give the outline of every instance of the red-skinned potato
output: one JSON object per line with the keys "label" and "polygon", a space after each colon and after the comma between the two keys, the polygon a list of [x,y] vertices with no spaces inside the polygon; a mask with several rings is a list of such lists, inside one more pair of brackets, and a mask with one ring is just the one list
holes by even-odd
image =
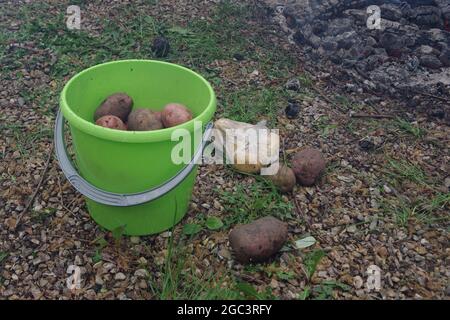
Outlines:
{"label": "red-skinned potato", "polygon": [[133,110],[128,117],[128,129],[131,131],[139,131],[158,130],[163,128],[163,125],[160,119],[161,118],[160,113],[149,109],[143,108],[139,108]]}
{"label": "red-skinned potato", "polygon": [[165,106],[161,114],[163,123],[166,128],[176,126],[180,124],[184,123],[192,119],[192,112],[185,106],[181,104],[177,103],[170,103]]}
{"label": "red-skinned potato", "polygon": [[100,118],[107,115],[112,115],[120,118],[124,122],[126,122],[128,116],[131,111],[133,105],[133,101],[131,97],[124,93],[116,93],[107,97],[96,110],[94,114],[94,120],[96,121]]}
{"label": "red-skinned potato", "polygon": [[107,128],[121,130],[127,130],[127,127],[120,118],[117,117],[112,115],[107,115],[97,119],[96,124],[97,125]]}
{"label": "red-skinned potato", "polygon": [[261,262],[266,260],[272,256],[280,250],[287,239],[288,235],[288,225],[285,223],[271,216],[267,216],[256,220],[248,224],[240,225],[233,228],[229,235],[229,241],[236,259],[237,260],[242,263],[248,263]]}
{"label": "red-skinned potato", "polygon": [[296,176],[297,181],[302,185],[307,186],[312,186],[317,181],[321,174],[325,171],[326,167],[326,160],[323,154],[318,150],[311,147],[308,147],[300,151],[295,154],[292,160],[292,167],[294,172]]}
{"label": "red-skinned potato", "polygon": [[154,115],[156,119],[158,119],[163,125],[162,120],[162,111],[154,111]]}

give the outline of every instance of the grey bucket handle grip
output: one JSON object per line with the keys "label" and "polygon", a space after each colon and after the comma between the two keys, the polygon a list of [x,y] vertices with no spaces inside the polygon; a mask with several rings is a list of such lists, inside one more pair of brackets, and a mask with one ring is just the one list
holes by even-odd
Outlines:
{"label": "grey bucket handle grip", "polygon": [[173,189],[189,175],[202,155],[204,148],[208,142],[211,134],[212,124],[211,122],[206,125],[205,131],[200,145],[189,164],[181,170],[171,179],[159,186],[149,190],[140,193],[124,194],[115,193],[102,190],[94,186],[79,175],[68,156],[64,140],[64,119],[60,110],[58,110],[55,127],[54,138],[56,155],[61,169],[68,180],[75,189],[85,196],[94,201],[100,203],[107,205],[123,207],[138,205],[157,199]]}

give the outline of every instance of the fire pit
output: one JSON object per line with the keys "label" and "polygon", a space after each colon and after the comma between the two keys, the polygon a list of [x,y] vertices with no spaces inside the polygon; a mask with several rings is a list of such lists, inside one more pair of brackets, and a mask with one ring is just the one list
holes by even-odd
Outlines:
{"label": "fire pit", "polygon": [[[281,23],[291,40],[304,48],[307,55],[311,60],[319,62],[330,61],[352,75],[354,82],[353,89],[405,97],[405,93],[420,91],[439,94],[448,94],[450,86],[450,0],[410,0],[406,1],[394,0],[389,1],[365,0],[291,0],[279,1],[267,0],[275,9],[275,18]],[[381,18],[379,24],[370,25],[376,18],[374,9],[369,6],[376,6]]]}

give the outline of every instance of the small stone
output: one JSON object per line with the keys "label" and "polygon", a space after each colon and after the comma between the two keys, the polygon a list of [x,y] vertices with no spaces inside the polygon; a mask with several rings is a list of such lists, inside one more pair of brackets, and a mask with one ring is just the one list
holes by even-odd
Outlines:
{"label": "small stone", "polygon": [[163,36],[159,36],[154,39],[152,46],[152,50],[156,57],[160,58],[165,57],[167,56],[170,50],[170,45],[168,39]]}
{"label": "small stone", "polygon": [[432,54],[436,51],[431,46],[425,45],[421,45],[417,50],[417,52],[421,55],[427,55]]}
{"label": "small stone", "polygon": [[201,206],[206,209],[210,209],[212,207],[207,203],[203,203]]}
{"label": "small stone", "polygon": [[353,285],[354,285],[356,289],[360,289],[363,285],[364,283],[363,279],[359,276],[355,276],[353,279]]}
{"label": "small stone", "polygon": [[240,53],[235,53],[233,56],[234,59],[238,61],[243,61],[245,59],[243,55]]}
{"label": "small stone", "polygon": [[384,139],[380,136],[367,136],[365,137],[359,141],[359,145],[362,150],[368,151],[373,150],[379,148],[383,145],[384,141]]}
{"label": "small stone", "polygon": [[136,236],[132,236],[131,238],[130,236],[130,242],[134,244],[139,244],[140,240],[140,238]]}
{"label": "small stone", "polygon": [[384,247],[379,247],[376,251],[379,256],[384,258],[388,256],[388,250]]}
{"label": "small stone", "polygon": [[79,266],[82,265],[83,262],[80,256],[78,255],[75,256],[74,264]]}
{"label": "small stone", "polygon": [[352,181],[356,180],[352,177],[350,177],[338,175],[337,178],[338,180],[348,183],[354,182]]}
{"label": "small stone", "polygon": [[161,237],[166,238],[170,238],[172,234],[172,232],[170,231],[165,231],[167,232],[163,232],[161,235]]}
{"label": "small stone", "polygon": [[419,253],[421,255],[425,255],[427,252],[426,248],[422,246],[417,246],[415,249],[417,253]]}
{"label": "small stone", "polygon": [[297,118],[298,115],[300,110],[300,107],[298,103],[293,103],[289,102],[288,105],[285,110],[286,117],[290,119],[294,119]]}
{"label": "small stone", "polygon": [[142,281],[139,281],[138,285],[140,289],[147,289],[148,286],[146,281],[144,280],[140,280]]}
{"label": "small stone", "polygon": [[39,265],[42,261],[43,260],[39,257],[36,258],[32,260],[32,264],[35,266]]}
{"label": "small stone", "polygon": [[387,185],[383,185],[383,190],[387,193],[389,194],[393,192],[392,191]]}
{"label": "small stone", "polygon": [[255,69],[255,70],[252,71],[249,76],[252,78],[258,77],[260,73],[259,71]]}
{"label": "small stone", "polygon": [[231,254],[229,250],[223,247],[219,250],[218,255],[221,257],[225,259],[230,260],[232,258]]}
{"label": "small stone", "polygon": [[137,270],[136,270],[134,274],[136,277],[143,278],[147,278],[149,275],[148,271],[144,269],[139,269]]}
{"label": "small stone", "polygon": [[109,271],[111,270],[116,266],[112,263],[106,263],[103,265],[103,269],[108,272]]}
{"label": "small stone", "polygon": [[294,125],[290,123],[289,123],[285,125],[286,130],[291,131],[295,129],[295,125]]}
{"label": "small stone", "polygon": [[446,177],[444,181],[444,184],[446,188],[450,189],[450,176],[448,177]]}
{"label": "small stone", "polygon": [[126,279],[126,275],[120,272],[116,274],[115,274],[114,278],[115,280],[122,281]]}
{"label": "small stone", "polygon": [[442,63],[441,62],[436,56],[432,55],[422,55],[420,58],[420,64],[425,67],[427,68],[434,69],[438,69],[442,67]]}
{"label": "small stone", "polygon": [[446,67],[450,67],[450,49],[444,49],[441,53],[439,57],[440,62]]}
{"label": "small stone", "polygon": [[25,100],[21,97],[19,97],[18,100],[18,105],[21,107],[25,105]]}
{"label": "small stone", "polygon": [[278,288],[279,286],[279,284],[277,280],[273,278],[272,279],[270,283],[270,287],[274,289]]}
{"label": "small stone", "polygon": [[141,257],[136,261],[141,265],[146,265],[147,263],[147,261],[145,257]]}
{"label": "small stone", "polygon": [[93,229],[93,225],[90,223],[86,223],[83,225],[83,229],[86,231],[89,231]]}
{"label": "small stone", "polygon": [[300,90],[300,83],[299,79],[295,78],[291,78],[286,82],[285,87],[287,90],[298,91]]}
{"label": "small stone", "polygon": [[374,143],[371,140],[364,138],[363,139],[359,141],[359,145],[361,149],[366,150],[371,150],[375,148],[375,147]]}
{"label": "small stone", "polygon": [[42,292],[36,287],[32,287],[30,291],[31,291],[32,294],[34,299],[37,300],[41,298],[42,296]]}
{"label": "small stone", "polygon": [[346,230],[346,231],[350,233],[354,233],[358,230],[357,229],[356,225],[351,225],[347,227]]}

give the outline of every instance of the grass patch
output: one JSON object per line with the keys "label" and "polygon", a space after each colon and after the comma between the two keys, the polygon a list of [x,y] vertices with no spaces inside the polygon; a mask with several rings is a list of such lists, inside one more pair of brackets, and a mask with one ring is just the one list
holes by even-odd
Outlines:
{"label": "grass patch", "polygon": [[244,224],[265,216],[271,215],[282,220],[292,218],[293,206],[291,202],[286,202],[273,185],[263,181],[256,181],[249,186],[241,184],[236,185],[236,190],[232,192],[224,191],[217,189],[221,202],[228,214],[224,219],[224,226],[228,228],[233,225],[238,224]]}
{"label": "grass patch", "polygon": [[269,127],[275,125],[278,111],[285,102],[284,91],[265,88],[260,90],[256,90],[253,88],[246,88],[239,91],[231,93],[225,97],[222,105],[223,117],[232,119],[238,121],[246,122],[254,124],[263,118],[267,119]]}
{"label": "grass patch", "polygon": [[427,177],[423,171],[419,166],[412,164],[406,160],[400,160],[388,159],[388,170],[386,173],[392,178],[394,182],[398,184],[398,181],[408,180],[422,186],[428,186],[429,182]]}
{"label": "grass patch", "polygon": [[320,135],[325,138],[337,128],[338,128],[338,125],[333,123],[330,123],[330,120],[328,116],[321,116],[315,123],[316,128],[322,133]]}
{"label": "grass patch", "polygon": [[56,212],[56,210],[55,208],[45,209],[47,210],[38,211],[32,210],[31,217],[32,221],[40,223],[43,223]]}
{"label": "grass patch", "polygon": [[350,100],[347,96],[341,95],[336,95],[334,99],[336,103],[342,106],[343,110],[348,111],[360,111],[363,109],[363,105],[356,103]]}
{"label": "grass patch", "polygon": [[421,138],[426,135],[426,131],[418,126],[408,121],[398,118],[395,121],[395,125],[403,132],[407,134],[411,135],[417,139]]}
{"label": "grass patch", "polygon": [[1,251],[0,252],[0,265],[9,255],[9,253]]}
{"label": "grass patch", "polygon": [[316,271],[317,267],[321,260],[325,255],[325,252],[322,250],[315,250],[307,254],[304,260],[305,272],[307,276],[308,280],[310,280]]}
{"label": "grass patch", "polygon": [[412,220],[429,225],[441,221],[449,221],[450,217],[446,214],[450,208],[450,193],[438,193],[430,199],[429,198],[421,197],[413,201],[403,198],[399,198],[388,200],[387,199],[382,202],[381,207],[386,214],[393,216],[395,222],[402,227],[406,227]]}
{"label": "grass patch", "polygon": [[11,146],[20,153],[21,157],[26,157],[33,153],[37,147],[37,143],[45,138],[51,138],[53,135],[53,131],[48,128],[39,129],[41,130],[30,131],[24,134],[24,127],[20,125],[14,124],[0,124],[0,129],[4,136],[9,136],[14,138],[14,142]]}
{"label": "grass patch", "polygon": [[161,277],[158,279],[152,276],[149,280],[150,287],[153,294],[156,298],[164,300],[170,299],[177,300],[183,299],[196,300],[228,300],[251,299],[265,300],[275,298],[267,291],[260,293],[251,285],[245,282],[237,281],[228,271],[218,272],[219,270],[196,272],[197,269],[193,263],[191,257],[191,253],[189,253],[185,244],[186,239],[183,236],[176,244],[172,235],[169,241],[167,254],[163,265],[160,271]]}

